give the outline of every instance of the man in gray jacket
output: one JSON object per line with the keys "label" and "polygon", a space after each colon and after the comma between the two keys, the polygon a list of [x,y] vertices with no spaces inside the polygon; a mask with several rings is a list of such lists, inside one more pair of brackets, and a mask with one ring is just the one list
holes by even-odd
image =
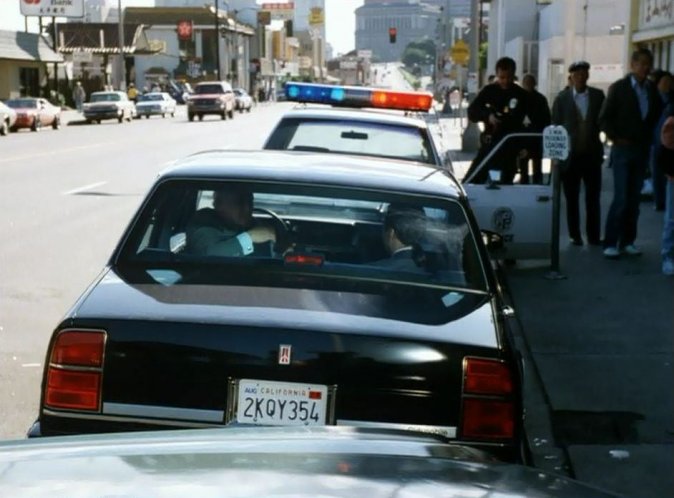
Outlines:
{"label": "man in gray jacket", "polygon": [[569,158],[560,163],[564,192],[566,199],[567,224],[571,240],[574,245],[583,245],[580,227],[579,195],[582,181],[585,189],[586,227],[587,242],[592,245],[600,245],[600,199],[602,176],[601,171],[604,155],[604,149],[600,138],[599,115],[605,99],[604,93],[599,89],[588,86],[590,64],[583,60],[570,65],[569,69],[571,85],[560,92],[553,104],[552,117],[553,124],[563,126],[569,134],[571,145]]}

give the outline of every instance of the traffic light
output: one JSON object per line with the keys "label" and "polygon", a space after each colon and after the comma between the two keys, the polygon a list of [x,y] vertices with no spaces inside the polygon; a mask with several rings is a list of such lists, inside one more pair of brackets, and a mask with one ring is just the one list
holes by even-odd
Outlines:
{"label": "traffic light", "polygon": [[391,44],[396,43],[397,33],[397,28],[393,27],[390,27],[389,30],[389,40]]}

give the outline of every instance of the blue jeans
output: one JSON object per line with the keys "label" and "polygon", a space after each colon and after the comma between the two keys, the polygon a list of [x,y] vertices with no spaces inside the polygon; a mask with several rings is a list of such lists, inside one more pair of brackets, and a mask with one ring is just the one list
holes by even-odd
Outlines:
{"label": "blue jeans", "polygon": [[662,253],[663,259],[674,259],[674,179],[667,179],[665,213],[662,243]]}
{"label": "blue jeans", "polygon": [[645,166],[649,158],[648,151],[638,146],[618,146],[614,145],[611,150],[610,160],[613,173],[614,187],[614,197],[606,220],[604,244],[605,247],[624,247],[634,243],[637,235],[637,225],[639,213],[640,194],[644,178]]}

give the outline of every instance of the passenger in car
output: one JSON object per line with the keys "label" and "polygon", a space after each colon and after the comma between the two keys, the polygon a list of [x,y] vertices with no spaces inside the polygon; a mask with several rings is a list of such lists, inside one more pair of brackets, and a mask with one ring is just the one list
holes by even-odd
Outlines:
{"label": "passenger in car", "polygon": [[419,271],[423,266],[423,252],[420,247],[420,243],[425,233],[426,219],[425,214],[422,208],[415,206],[400,204],[391,204],[388,209],[383,224],[383,244],[389,256],[372,264],[398,271]]}
{"label": "passenger in car", "polygon": [[236,257],[249,255],[255,251],[254,244],[270,242],[275,242],[276,238],[275,231],[267,225],[254,225],[254,219],[252,215],[253,205],[253,196],[251,192],[239,187],[231,186],[214,191],[213,208],[202,208],[194,214],[186,229],[186,253],[199,255]]}

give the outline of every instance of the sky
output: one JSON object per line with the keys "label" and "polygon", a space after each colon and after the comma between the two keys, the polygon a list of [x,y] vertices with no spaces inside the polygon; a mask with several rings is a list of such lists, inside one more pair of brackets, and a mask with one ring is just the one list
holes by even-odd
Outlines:
{"label": "sky", "polygon": [[[347,52],[355,48],[355,17],[354,10],[363,4],[363,0],[325,0],[326,36],[327,40],[333,47],[335,55]],[[0,29],[13,30],[24,30],[24,18],[20,12],[20,0],[0,0]],[[141,6],[152,5],[152,0],[123,0],[123,6]],[[38,23],[37,18],[29,18],[29,31],[36,32]],[[205,4],[209,0],[204,0]]]}

